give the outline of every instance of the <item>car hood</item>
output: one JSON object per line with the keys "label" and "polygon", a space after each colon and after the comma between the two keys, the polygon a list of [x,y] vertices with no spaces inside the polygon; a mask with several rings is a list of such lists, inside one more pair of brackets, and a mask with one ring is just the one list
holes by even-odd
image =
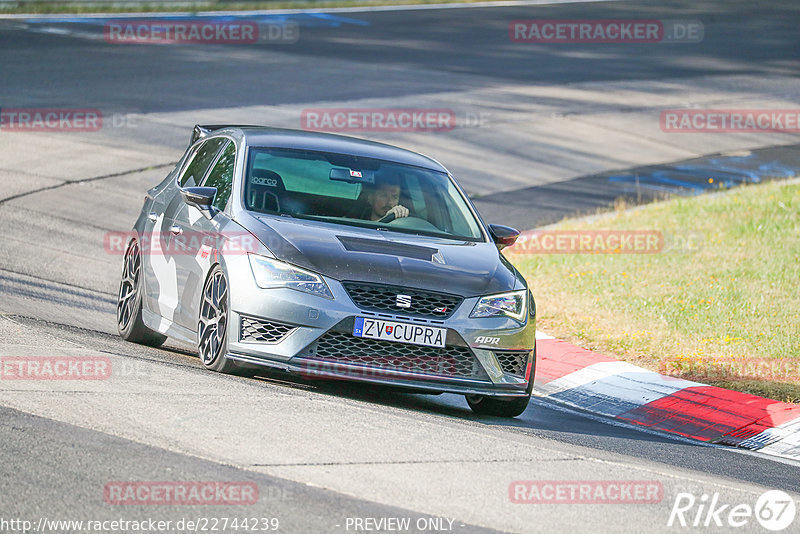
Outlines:
{"label": "car hood", "polygon": [[493,243],[460,241],[354,227],[323,222],[257,216],[246,227],[279,259],[341,281],[352,280],[397,285],[450,293],[466,297],[509,291],[515,288],[517,280],[516,270],[500,253]]}

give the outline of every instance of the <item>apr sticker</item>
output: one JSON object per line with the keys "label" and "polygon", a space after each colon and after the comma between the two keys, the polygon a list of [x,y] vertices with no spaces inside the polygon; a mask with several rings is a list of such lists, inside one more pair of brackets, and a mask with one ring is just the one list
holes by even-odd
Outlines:
{"label": "apr sticker", "polygon": [[352,177],[361,178],[363,177],[361,172],[360,171],[350,170],[350,176]]}
{"label": "apr sticker", "polygon": [[475,343],[481,344],[492,345],[497,345],[501,338],[496,337],[479,336],[475,338]]}
{"label": "apr sticker", "polygon": [[217,257],[217,251],[211,247],[207,245],[201,245],[197,254],[196,257],[198,261],[203,260],[208,260],[212,257],[215,262]]}

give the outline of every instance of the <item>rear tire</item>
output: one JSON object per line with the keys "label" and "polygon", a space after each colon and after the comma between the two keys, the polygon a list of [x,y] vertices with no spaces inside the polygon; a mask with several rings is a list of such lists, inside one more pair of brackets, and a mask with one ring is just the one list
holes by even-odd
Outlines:
{"label": "rear tire", "polygon": [[118,294],[117,313],[117,320],[118,332],[125,341],[156,347],[160,346],[166,341],[167,337],[147,327],[142,321],[142,292],[141,255],[138,244],[134,239],[129,245],[125,253],[123,271]]}

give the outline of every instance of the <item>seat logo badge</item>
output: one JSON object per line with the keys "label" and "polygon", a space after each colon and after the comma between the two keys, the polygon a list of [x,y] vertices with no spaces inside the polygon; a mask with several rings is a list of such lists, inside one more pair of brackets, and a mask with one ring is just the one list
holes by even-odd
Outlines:
{"label": "seat logo badge", "polygon": [[400,308],[411,308],[411,295],[396,295],[396,306]]}

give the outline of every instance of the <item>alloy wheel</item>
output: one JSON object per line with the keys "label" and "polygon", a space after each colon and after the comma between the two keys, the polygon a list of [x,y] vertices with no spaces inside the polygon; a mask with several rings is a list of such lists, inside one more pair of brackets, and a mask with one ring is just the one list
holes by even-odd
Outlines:
{"label": "alloy wheel", "polygon": [[218,270],[208,280],[204,289],[198,328],[199,339],[198,346],[201,359],[205,365],[210,365],[220,356],[225,343],[225,339],[227,328],[227,295],[228,287],[224,274]]}
{"label": "alloy wheel", "polygon": [[134,240],[128,248],[125,257],[122,277],[119,289],[117,308],[117,318],[119,329],[124,330],[128,327],[136,312],[136,302],[138,291],[141,266],[138,244]]}

